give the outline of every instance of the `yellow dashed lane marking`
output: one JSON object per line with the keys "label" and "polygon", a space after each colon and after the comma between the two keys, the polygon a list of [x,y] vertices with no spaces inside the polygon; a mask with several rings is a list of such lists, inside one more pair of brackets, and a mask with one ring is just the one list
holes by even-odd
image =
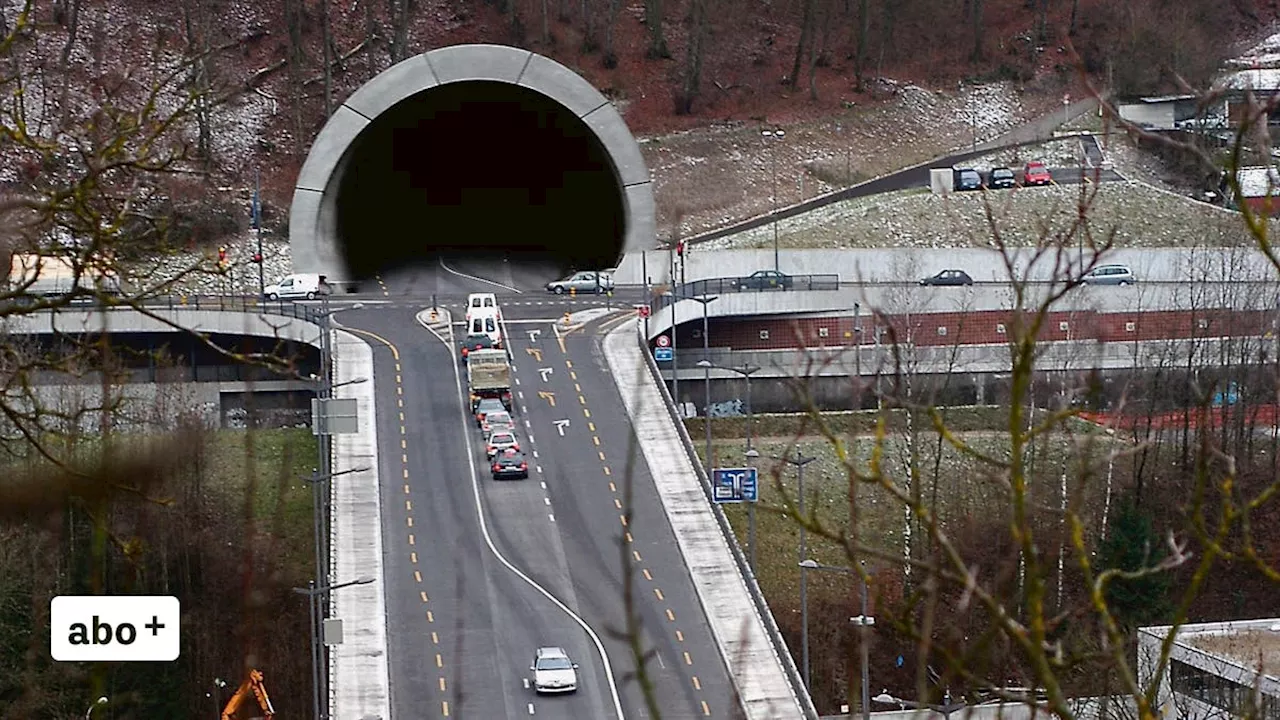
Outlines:
{"label": "yellow dashed lane marking", "polygon": [[422,581],[422,577],[420,571],[414,571],[415,581],[419,583],[423,582]]}
{"label": "yellow dashed lane marking", "polygon": [[594,433],[596,430],[594,423],[590,422],[589,421],[588,426],[589,431]]}
{"label": "yellow dashed lane marking", "polygon": [[692,676],[692,681],[694,686],[696,690],[701,690],[700,681],[697,676]]}
{"label": "yellow dashed lane marking", "polygon": [[674,614],[672,610],[668,608],[665,612],[668,620],[674,622],[675,618]]}
{"label": "yellow dashed lane marking", "polygon": [[[403,470],[403,475],[404,479],[408,479],[409,475],[407,468],[406,468],[404,469]],[[408,491],[408,487],[406,484],[406,494]]]}
{"label": "yellow dashed lane marking", "polygon": [[449,716],[449,705],[447,701],[442,701],[443,716]]}
{"label": "yellow dashed lane marking", "polygon": [[598,436],[593,436],[593,443],[597,446],[601,445],[600,444],[600,440]]}
{"label": "yellow dashed lane marking", "polygon": [[397,401],[398,407],[403,408],[403,403],[402,399],[397,399]]}
{"label": "yellow dashed lane marking", "polygon": [[603,469],[604,473],[607,477],[611,475],[611,471],[609,467],[604,465]]}
{"label": "yellow dashed lane marking", "polygon": [[429,610],[428,612],[427,610],[427,619],[429,623],[433,623],[434,621],[433,613]]}
{"label": "yellow dashed lane marking", "polygon": [[409,527],[413,527],[413,518],[411,517],[407,517],[407,526]]}
{"label": "yellow dashed lane marking", "polygon": [[650,572],[647,568],[643,569],[642,570],[644,577],[645,575],[646,580],[652,581],[653,580],[652,576]]}
{"label": "yellow dashed lane marking", "polygon": [[[404,484],[404,491],[406,495],[410,494],[410,488],[408,484]],[[407,478],[407,469],[406,472],[406,480]]]}
{"label": "yellow dashed lane marking", "polygon": [[413,534],[409,534],[408,539],[409,537],[409,544],[414,546],[415,542],[414,536]]}
{"label": "yellow dashed lane marking", "polygon": [[626,527],[628,523],[625,515],[619,517],[623,526]]}
{"label": "yellow dashed lane marking", "polygon": [[601,450],[598,454],[600,460],[603,461],[605,460],[605,454]]}
{"label": "yellow dashed lane marking", "polygon": [[610,480],[609,485],[611,492],[616,493],[617,491],[616,485],[611,481]]}
{"label": "yellow dashed lane marking", "polygon": [[633,541],[631,534],[627,531],[624,535],[625,541],[628,543],[632,543]]}
{"label": "yellow dashed lane marking", "polygon": [[684,642],[684,637],[682,631],[676,629],[675,633],[676,637],[679,642]]}
{"label": "yellow dashed lane marking", "polygon": [[662,593],[659,588],[654,588],[654,592],[657,599],[661,602],[664,598]]}
{"label": "yellow dashed lane marking", "polygon": [[573,366],[571,361],[567,359],[566,360],[566,367],[572,369]]}
{"label": "yellow dashed lane marking", "polygon": [[403,391],[402,387],[397,387],[396,390],[397,390],[397,394],[398,396],[402,396],[403,395]]}
{"label": "yellow dashed lane marking", "polygon": [[618,509],[622,509],[622,505],[619,499],[615,498],[614,500],[616,508]]}
{"label": "yellow dashed lane marking", "polygon": [[415,564],[418,562],[416,552],[411,552],[411,563]]}
{"label": "yellow dashed lane marking", "polygon": [[397,373],[396,378],[396,380],[395,380],[397,384],[401,383],[402,381],[401,375]]}
{"label": "yellow dashed lane marking", "polygon": [[633,550],[633,556],[636,562],[642,562],[642,560],[639,552]]}
{"label": "yellow dashed lane marking", "polygon": [[406,500],[406,510],[411,512],[412,508],[411,502],[410,500]]}
{"label": "yellow dashed lane marking", "polygon": [[406,454],[402,454],[402,462],[403,464],[407,464],[407,456]]}
{"label": "yellow dashed lane marking", "polygon": [[705,716],[711,716],[711,712],[707,703],[704,699],[701,704]]}
{"label": "yellow dashed lane marking", "polygon": [[688,651],[684,651],[683,654],[686,664],[687,665],[691,665],[692,661],[691,657]]}
{"label": "yellow dashed lane marking", "polygon": [[572,371],[570,371],[570,375],[572,380],[577,380],[576,372]]}
{"label": "yellow dashed lane marking", "polygon": [[580,385],[577,383],[575,383],[575,391],[579,392],[580,394],[582,391]]}
{"label": "yellow dashed lane marking", "polygon": [[426,592],[421,590],[420,595],[420,597],[423,603],[429,602],[429,599]]}
{"label": "yellow dashed lane marking", "polygon": [[584,406],[583,411],[585,417],[590,418],[591,416],[590,411],[586,408]]}
{"label": "yellow dashed lane marking", "polygon": [[[408,449],[407,448],[407,440],[406,438],[402,438],[401,443],[402,450]],[[407,458],[405,458],[404,462],[407,462]]]}
{"label": "yellow dashed lane marking", "polygon": [[586,405],[585,397],[581,395],[579,395],[580,404]]}
{"label": "yellow dashed lane marking", "polygon": [[439,677],[439,685],[440,691],[444,692],[446,688],[446,682],[444,677]]}
{"label": "yellow dashed lane marking", "polygon": [[439,640],[438,635],[435,631],[432,631],[431,635],[433,643],[434,644],[439,644]]}

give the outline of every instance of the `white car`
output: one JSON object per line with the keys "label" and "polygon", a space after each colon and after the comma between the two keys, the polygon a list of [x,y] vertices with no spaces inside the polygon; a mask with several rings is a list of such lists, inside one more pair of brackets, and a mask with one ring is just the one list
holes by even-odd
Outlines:
{"label": "white car", "polygon": [[330,294],[331,289],[328,285],[324,276],[316,274],[293,274],[280,279],[276,283],[266,286],[263,291],[265,298],[269,300],[296,298],[303,298],[311,300],[322,294]]}
{"label": "white car", "polygon": [[486,446],[486,453],[489,458],[493,458],[496,454],[502,450],[510,448],[519,451],[520,447],[519,443],[514,433],[509,430],[492,430],[489,436]]}
{"label": "white car", "polygon": [[476,313],[469,318],[468,332],[472,335],[487,335],[493,343],[494,348],[503,349],[503,341],[501,327],[501,318],[494,310],[487,313],[480,312],[484,309],[476,309]]}
{"label": "white car", "polygon": [[552,693],[575,692],[577,688],[576,670],[578,665],[570,660],[566,652],[561,647],[542,647],[537,650],[534,661],[530,668],[533,673],[532,685],[536,693]]}
{"label": "white car", "polygon": [[479,315],[486,315],[495,314],[500,321],[502,316],[494,293],[473,293],[468,296],[466,318],[467,323],[470,324],[474,316]]}

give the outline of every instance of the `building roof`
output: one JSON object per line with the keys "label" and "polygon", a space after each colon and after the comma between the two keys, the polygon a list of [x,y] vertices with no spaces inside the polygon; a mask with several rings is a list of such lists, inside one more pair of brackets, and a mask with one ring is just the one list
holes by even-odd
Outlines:
{"label": "building roof", "polygon": [[[1260,671],[1262,675],[1271,677],[1273,682],[1280,677],[1280,619],[1259,619],[1225,622],[1189,624],[1178,627],[1177,644],[1218,658],[1225,664],[1234,665],[1250,673]],[[1159,637],[1169,633],[1170,626],[1143,628],[1141,632]]]}
{"label": "building roof", "polygon": [[1199,96],[1194,94],[1179,94],[1177,95],[1171,95],[1144,97],[1139,98],[1139,102],[1154,104],[1172,102],[1192,100],[1198,100]]}
{"label": "building roof", "polygon": [[1280,69],[1272,68],[1252,68],[1245,70],[1240,70],[1227,75],[1218,82],[1218,88],[1226,90],[1240,90],[1251,89],[1258,92],[1275,92],[1280,91]]}

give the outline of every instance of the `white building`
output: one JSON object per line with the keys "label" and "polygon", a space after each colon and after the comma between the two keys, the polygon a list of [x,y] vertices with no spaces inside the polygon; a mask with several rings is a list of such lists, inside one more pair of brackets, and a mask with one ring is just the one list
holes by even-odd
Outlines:
{"label": "white building", "polygon": [[[1205,720],[1249,717],[1261,720],[1280,720],[1280,619],[1257,620],[1183,625],[1179,628],[1162,677],[1157,697],[1158,710],[1166,720]],[[1139,681],[1145,688],[1155,675],[1161,655],[1161,646],[1171,630],[1170,626],[1140,628],[1137,652]]]}

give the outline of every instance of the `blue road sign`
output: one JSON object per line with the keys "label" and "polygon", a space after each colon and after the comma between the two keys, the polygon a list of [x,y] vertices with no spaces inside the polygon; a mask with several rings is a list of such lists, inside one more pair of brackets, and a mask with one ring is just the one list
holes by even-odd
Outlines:
{"label": "blue road sign", "polygon": [[674,352],[672,348],[668,347],[658,347],[654,349],[654,356],[656,361],[661,362],[673,361]]}
{"label": "blue road sign", "polygon": [[756,502],[758,495],[757,468],[712,468],[713,494],[714,502],[721,503]]}

